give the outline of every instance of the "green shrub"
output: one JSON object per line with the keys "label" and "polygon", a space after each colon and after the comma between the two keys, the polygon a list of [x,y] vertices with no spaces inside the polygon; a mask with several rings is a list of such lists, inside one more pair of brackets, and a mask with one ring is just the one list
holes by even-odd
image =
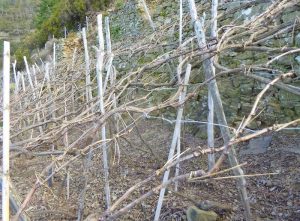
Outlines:
{"label": "green shrub", "polygon": [[23,57],[26,56],[28,62],[30,62],[30,53],[29,49],[21,46],[15,51],[14,55],[13,55],[15,60],[17,60],[17,69],[24,69],[25,65],[24,62]]}
{"label": "green shrub", "polygon": [[[34,22],[35,27],[35,31],[26,36],[22,43],[22,47],[17,49],[16,53],[15,53],[18,58],[18,61],[21,57],[21,53],[29,53],[23,48],[28,48],[30,52],[36,48],[42,48],[46,42],[53,36],[57,38],[62,37],[64,33],[64,27],[66,27],[70,33],[70,31],[77,31],[78,24],[84,24],[86,15],[91,11],[98,12],[107,8],[113,1],[111,0],[40,0]],[[118,36],[120,32],[118,27],[113,33]],[[6,23],[1,26],[7,25]]]}

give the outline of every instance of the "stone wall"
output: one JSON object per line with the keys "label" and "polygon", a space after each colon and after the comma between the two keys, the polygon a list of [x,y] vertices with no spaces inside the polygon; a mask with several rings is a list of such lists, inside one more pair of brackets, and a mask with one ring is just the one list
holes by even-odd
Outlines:
{"label": "stone wall", "polygon": [[[218,79],[218,83],[222,97],[226,115],[230,124],[236,127],[244,116],[248,115],[250,111],[257,94],[264,88],[265,84],[237,73],[236,75],[223,77]],[[249,127],[256,129],[260,127],[289,121],[300,117],[300,96],[298,96],[275,87],[272,87],[265,95],[259,107],[262,112]],[[143,15],[143,10],[137,2],[129,0],[125,3],[123,8],[118,9],[110,14],[112,21],[112,36],[115,41],[126,38],[133,37],[140,37],[152,32],[148,22]],[[158,28],[162,26],[166,27],[178,22],[179,6],[176,1],[149,2],[152,18]],[[259,60],[259,63],[270,61],[270,56],[266,53],[248,52],[238,53],[231,51],[220,55],[220,63],[225,66],[230,68],[239,67],[242,65],[255,65]],[[265,0],[259,4],[227,15],[220,21],[220,25],[227,25],[234,20],[236,24],[242,24],[254,18],[265,10],[270,5],[271,1]],[[206,121],[207,109],[207,90],[202,90],[196,100],[186,106],[186,117],[202,121]],[[298,77],[289,82],[284,82],[297,87],[300,87],[300,54],[295,54],[290,56],[286,56],[276,62],[279,70],[286,71],[294,70]],[[299,29],[295,29],[294,38],[291,38],[289,33],[284,34],[277,38],[268,41],[267,46],[271,47],[300,46],[300,34]],[[286,22],[295,22],[296,16],[299,16],[299,10],[292,9],[285,12],[276,23],[280,24]],[[161,40],[169,43],[177,43],[178,35],[178,27],[173,25],[173,28],[168,28],[169,36]],[[198,83],[203,81],[203,73],[200,67],[199,69],[193,69],[193,73],[191,83]],[[128,66],[128,62],[121,62],[127,59],[125,58],[115,60],[120,71],[126,71],[132,69],[132,65]],[[240,2],[232,2],[220,7],[220,13],[239,6]],[[186,38],[193,36],[192,25],[185,25],[184,36]],[[153,56],[148,52],[141,62],[147,62],[156,57],[159,51],[153,51]],[[275,76],[267,72],[262,72],[258,74],[272,80]],[[151,99],[155,102],[162,99],[163,95],[158,93]],[[199,5],[206,5],[207,1],[197,1]],[[187,16],[188,10],[188,6],[185,2],[184,10]],[[168,111],[169,116],[174,116],[176,112]],[[161,69],[161,73],[167,72],[167,69]],[[206,13],[206,19],[209,20],[209,13]],[[203,12],[200,6],[199,13]],[[169,46],[173,48],[177,46]]]}

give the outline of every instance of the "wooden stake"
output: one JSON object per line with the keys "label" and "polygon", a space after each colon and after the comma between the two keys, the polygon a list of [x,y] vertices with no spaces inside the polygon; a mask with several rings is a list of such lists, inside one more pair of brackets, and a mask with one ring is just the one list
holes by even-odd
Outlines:
{"label": "wooden stake", "polygon": [[[182,106],[178,108],[177,115],[173,137],[169,153],[168,160],[169,161],[171,161],[174,156],[176,145],[178,141],[178,137],[180,136],[181,120],[183,115],[183,106]],[[166,189],[166,187],[165,187],[161,189],[157,206],[155,214],[154,221],[159,221],[161,209]],[[181,103],[183,101],[186,95],[186,86],[188,83],[191,71],[191,66],[192,65],[188,64],[186,70],[186,72],[184,82],[184,88],[179,97]],[[170,169],[169,169],[165,171],[163,178],[162,185],[165,185],[169,179]]]}
{"label": "wooden stake", "polygon": [[53,68],[55,72],[56,66],[56,44],[54,41],[53,48]]}
{"label": "wooden stake", "polygon": [[15,94],[18,94],[19,90],[19,83],[17,74],[16,70],[16,66],[17,62],[15,59],[15,62],[11,65],[13,66],[13,70],[15,85],[15,92],[14,90]]}
{"label": "wooden stake", "polygon": [[[213,100],[212,95],[209,88],[208,93],[208,119],[207,130],[208,146],[209,148],[214,149],[214,104]],[[213,38],[217,38],[217,16],[218,0],[212,0],[212,4],[211,13],[212,16],[211,21],[212,19],[211,28],[211,37]],[[215,156],[214,152],[208,154],[208,170],[212,169],[215,163]],[[210,82],[208,86],[210,88],[214,86]],[[212,65],[213,70],[212,70],[215,74],[215,69]],[[214,58],[210,58],[212,63]]]}
{"label": "wooden stake", "polygon": [[[215,107],[215,112],[217,116],[218,122],[221,126],[220,128],[225,145],[230,141],[230,132],[228,128],[227,121],[224,112],[221,98],[219,92],[216,80],[215,79],[211,81],[211,86],[209,89],[213,99]],[[250,206],[247,194],[246,185],[246,181],[244,177],[244,172],[239,166],[233,170],[235,176],[239,176],[237,183],[237,188],[240,192],[242,203],[244,207],[245,211],[245,217],[247,221],[251,221],[251,215]],[[197,39],[199,48],[206,48],[206,39],[203,24],[199,19],[197,13],[196,6],[194,0],[189,0],[189,4],[191,17],[194,25],[195,32]],[[203,61],[203,65],[206,79],[214,78],[214,70],[212,61],[206,55],[202,56]],[[239,164],[236,156],[236,152],[233,146],[229,151],[228,157],[230,165],[234,167]]]}
{"label": "wooden stake", "polygon": [[84,47],[85,56],[86,74],[86,99],[88,103],[91,99],[92,101],[92,91],[91,87],[90,70],[90,60],[88,48],[87,42],[86,29],[84,28],[83,27],[82,32]]}
{"label": "wooden stake", "polygon": [[34,100],[36,98],[34,90],[34,87],[30,71],[27,60],[26,56],[23,57],[26,69],[26,73],[27,73],[29,83],[33,91]]}
{"label": "wooden stake", "polygon": [[4,40],[3,61],[3,164],[2,171],[3,169],[2,180],[3,180],[2,187],[2,221],[9,221],[10,210],[9,205],[10,181],[9,166],[10,160],[9,162],[10,139],[10,43]]}
{"label": "wooden stake", "polygon": [[[180,16],[179,23],[179,46],[180,48],[182,43],[183,37],[182,38],[183,23],[183,0],[180,0],[179,11]],[[178,157],[177,160],[179,160],[179,158],[181,150],[181,144],[180,146],[181,141],[181,137],[179,134],[177,144],[177,153]],[[175,176],[176,178],[179,174],[180,168],[180,163],[178,162],[175,169]],[[176,181],[174,190],[177,191],[178,191],[178,181]],[[179,59],[179,63],[183,62],[182,61],[182,56],[180,56]],[[183,80],[179,79],[178,80],[178,82],[181,82]],[[181,78],[180,75],[181,74],[178,74],[178,78]]]}
{"label": "wooden stake", "polygon": [[[153,32],[157,31],[156,30],[156,28],[154,23],[151,17],[147,4],[145,0],[140,0],[142,4],[144,10],[146,14],[147,19],[151,28],[152,28]],[[167,67],[169,70],[170,74],[170,78],[173,79],[174,77],[173,72],[173,68],[174,70],[175,69],[175,65],[174,68],[173,67],[172,62],[169,63],[167,63]],[[159,47],[161,53],[164,54],[165,52],[163,47]]]}
{"label": "wooden stake", "polygon": [[[26,56],[23,57],[25,65],[28,78],[29,82],[30,85],[33,92],[33,97],[35,101],[37,98],[36,91],[35,93],[35,88],[33,83],[31,74],[27,60]],[[42,122],[41,121],[40,117],[40,113],[38,112],[37,111],[36,115],[38,123]],[[43,134],[43,130],[42,126],[38,126],[40,134]],[[32,132],[33,134],[33,129]],[[38,104],[37,105],[38,107]]]}
{"label": "wooden stake", "polygon": [[[97,74],[98,92],[99,99],[100,103],[100,111],[103,115],[105,114],[104,103],[104,96],[102,76],[103,76],[103,71],[104,49],[104,42],[103,31],[102,20],[102,16],[100,13],[97,17],[98,31],[99,46],[99,50],[97,50],[97,65],[96,70]],[[101,128],[101,137],[103,141],[103,163],[104,175],[105,185],[106,205],[107,209],[109,209],[111,204],[110,189],[109,182],[109,169],[107,153],[107,146],[105,141],[106,139],[106,131],[105,124],[103,124]]]}
{"label": "wooden stake", "polygon": [[24,73],[23,72],[19,72],[20,74],[22,84],[23,92],[27,91],[26,90],[25,81],[24,77]]}

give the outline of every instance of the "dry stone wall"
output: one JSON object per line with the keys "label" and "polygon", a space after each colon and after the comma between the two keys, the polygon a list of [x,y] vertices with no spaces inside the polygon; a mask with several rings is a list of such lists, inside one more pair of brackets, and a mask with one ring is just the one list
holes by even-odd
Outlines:
{"label": "dry stone wall", "polygon": [[[236,75],[219,78],[218,82],[228,122],[233,126],[237,126],[244,116],[248,115],[250,111],[257,94],[264,88],[265,84],[248,77],[237,74]],[[300,96],[272,87],[266,94],[259,108],[262,112],[250,126],[253,129],[278,123],[286,122],[300,117]],[[123,7],[115,11],[110,13],[112,20],[112,36],[115,41],[126,38],[135,37],[141,37],[153,32],[143,14],[143,10],[138,2],[129,0],[125,2]],[[174,28],[168,28],[168,36],[160,40],[165,42],[168,46],[164,48],[167,51],[177,47],[178,39],[178,25],[173,25],[178,23],[179,11],[179,5],[176,1],[149,2],[152,17],[156,27],[171,26]],[[239,67],[243,65],[254,65],[257,63],[268,62],[272,57],[267,53],[260,53],[248,51],[240,53],[232,51],[220,55],[220,63],[225,66],[231,68]],[[254,18],[261,13],[265,11],[272,1],[262,0],[259,4],[230,13],[220,20],[220,25],[230,25],[234,20],[234,24],[242,24]],[[186,106],[186,117],[202,121],[206,121],[207,111],[207,94],[206,90],[202,90],[196,100]],[[290,56],[286,56],[276,62],[279,70],[286,71],[295,71],[298,77],[289,82],[285,82],[296,87],[300,87],[300,54],[295,54]],[[275,47],[300,46],[300,33],[298,28],[294,32],[294,39],[288,32],[267,41],[267,47]],[[282,24],[289,22],[293,23],[299,14],[299,8],[293,8],[286,11],[284,15],[277,19],[275,23]],[[128,62],[121,62],[126,60],[127,57],[116,59],[117,66],[121,72],[133,69],[134,64],[128,66]],[[203,81],[203,73],[200,66],[198,70],[194,68],[191,83],[195,84]],[[220,7],[219,13],[238,7],[242,2],[230,2],[225,5]],[[140,63],[150,61],[158,55],[159,50],[153,50],[152,55],[148,50],[144,58],[139,60]],[[192,24],[187,23],[184,29],[184,39],[193,36]],[[260,72],[259,75],[268,79],[274,79],[275,75],[265,72]],[[154,95],[158,97],[153,97],[151,101],[162,100],[163,94],[157,93]],[[184,8],[186,15],[188,14],[188,6],[186,1]],[[198,5],[205,5],[208,1],[198,1]],[[159,70],[162,75],[168,70],[165,68]],[[170,117],[174,116],[175,112],[168,110]],[[209,18],[209,12],[206,11],[206,19],[208,24]],[[205,12],[199,7],[199,14]],[[184,20],[189,20],[187,15]],[[129,44],[134,42],[127,41]]]}

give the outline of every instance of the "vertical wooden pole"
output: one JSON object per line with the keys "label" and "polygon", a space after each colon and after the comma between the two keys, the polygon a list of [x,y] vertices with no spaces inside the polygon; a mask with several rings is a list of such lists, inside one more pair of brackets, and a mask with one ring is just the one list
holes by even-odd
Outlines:
{"label": "vertical wooden pole", "polygon": [[86,16],[86,29],[87,33],[89,29],[89,18],[90,17]]}
{"label": "vertical wooden pole", "polygon": [[109,79],[112,80],[111,77],[112,68],[112,64],[114,56],[112,53],[112,49],[111,42],[110,32],[109,17],[105,17],[105,21],[106,45],[106,53],[109,59],[106,65],[106,75],[103,88],[103,93],[105,93],[106,89],[107,88]]}
{"label": "vertical wooden pole", "polygon": [[[74,79],[73,81],[73,74],[72,77],[72,110],[74,113],[75,109],[75,88],[73,83]],[[73,52],[72,59],[72,64],[71,66],[73,71],[74,69],[74,67],[76,59],[77,47],[75,47]]]}
{"label": "vertical wooden pole", "polygon": [[105,17],[105,25],[106,41],[106,48],[107,46],[106,50],[109,55],[112,53],[111,37],[110,36],[110,28],[109,17]]}
{"label": "vertical wooden pole", "polygon": [[[102,77],[103,75],[103,71],[104,49],[104,40],[103,31],[102,16],[100,13],[97,17],[98,33],[99,46],[99,50],[97,52],[97,65],[96,69],[97,75],[98,90],[98,94],[100,102],[100,113],[105,114],[104,102],[103,85]],[[105,185],[106,205],[107,209],[109,209],[111,205],[110,189],[109,182],[109,168],[107,152],[106,135],[106,129],[105,124],[103,124],[101,130],[102,140],[104,140],[103,145],[103,163],[104,175]]]}
{"label": "vertical wooden pole", "polygon": [[[179,5],[179,18],[180,16],[179,23],[179,47],[181,47],[183,38],[182,32],[183,30],[183,0],[180,0]],[[179,160],[179,158],[181,150],[181,137],[179,134],[177,144],[177,156],[178,154],[177,160]],[[179,175],[180,169],[180,164],[179,161],[176,165],[175,172],[175,177]],[[177,191],[178,191],[178,181],[176,181],[174,190]],[[179,65],[182,61],[182,56],[180,56],[179,59]],[[182,82],[182,79],[181,81],[180,76],[176,76],[178,77],[178,82]]]}
{"label": "vertical wooden pole", "polygon": [[[105,20],[106,41],[107,49],[107,53],[109,56],[109,61],[107,65],[107,79],[109,76],[110,80],[110,85],[113,87],[116,81],[116,71],[114,68],[113,63],[114,55],[112,52],[112,47],[110,34],[110,30],[109,17],[106,17]],[[114,143],[115,153],[118,157],[118,161],[119,163],[120,152],[119,145],[116,138]],[[118,133],[119,131],[119,127],[118,114],[114,114],[115,131],[113,132]],[[117,108],[116,94],[114,92],[112,97],[113,107],[116,108]],[[104,87],[104,93],[106,88],[106,83]]]}
{"label": "vertical wooden pole", "polygon": [[[179,47],[181,47],[183,39],[183,0],[180,0],[179,15]],[[180,56],[179,60],[179,64],[182,60],[182,56]]]}
{"label": "vertical wooden pole", "polygon": [[[251,215],[250,206],[247,194],[246,186],[246,182],[243,170],[239,167],[235,167],[239,164],[236,156],[235,147],[230,147],[228,155],[229,162],[231,166],[237,168],[233,170],[234,175],[238,176],[237,183],[237,188],[240,194],[242,202],[245,212],[245,218],[247,221],[251,221]],[[219,92],[218,86],[215,79],[211,81],[211,86],[209,89],[213,99],[215,107],[215,111],[219,124],[222,125],[220,128],[225,145],[230,141],[230,133],[224,111],[221,98]],[[189,0],[190,13],[194,27],[195,34],[197,38],[199,48],[206,48],[206,39],[203,24],[199,19],[197,13],[196,6],[194,0]],[[203,67],[205,74],[206,79],[213,78],[215,74],[214,71],[213,64],[211,60],[207,55],[202,55],[203,63]]]}
{"label": "vertical wooden pole", "polygon": [[21,79],[23,92],[27,91],[26,90],[26,86],[25,84],[24,73],[23,72],[19,72]]}
{"label": "vertical wooden pole", "polygon": [[56,66],[56,44],[54,41],[53,48],[53,68],[55,72]]}
{"label": "vertical wooden pole", "polygon": [[86,29],[84,28],[83,27],[82,32],[84,47],[85,56],[86,74],[86,99],[88,103],[92,98],[91,82],[90,77],[90,60],[88,48],[87,41]]}
{"label": "vertical wooden pole", "polygon": [[67,29],[68,28],[64,27],[64,36],[65,40],[67,36]]}
{"label": "vertical wooden pole", "polygon": [[13,67],[14,80],[15,82],[15,94],[18,94],[19,90],[19,79],[17,75],[16,68],[17,62],[16,59],[12,65]]}
{"label": "vertical wooden pole", "polygon": [[33,64],[32,69],[33,73],[32,71],[33,80],[35,81],[33,81],[36,88],[38,85],[37,79],[35,66]]}
{"label": "vertical wooden pole", "polygon": [[[208,90],[208,119],[207,130],[208,146],[209,148],[214,149],[214,104],[211,92],[210,91],[212,90]],[[212,0],[211,17],[212,22],[211,25],[211,37],[213,38],[217,38],[217,16],[218,0]],[[215,163],[215,154],[213,153],[209,153],[208,156],[208,170],[212,169]],[[214,87],[212,86],[213,82],[210,82],[208,86],[210,88]],[[215,68],[216,67],[212,66],[213,71],[215,74]],[[213,62],[213,58],[211,58],[211,62]]]}
{"label": "vertical wooden pole", "polygon": [[2,181],[3,179],[2,188],[2,221],[9,221],[10,210],[9,205],[10,182],[9,165],[10,135],[10,78],[10,43],[4,40],[3,63],[3,163],[2,170],[3,168]]}

